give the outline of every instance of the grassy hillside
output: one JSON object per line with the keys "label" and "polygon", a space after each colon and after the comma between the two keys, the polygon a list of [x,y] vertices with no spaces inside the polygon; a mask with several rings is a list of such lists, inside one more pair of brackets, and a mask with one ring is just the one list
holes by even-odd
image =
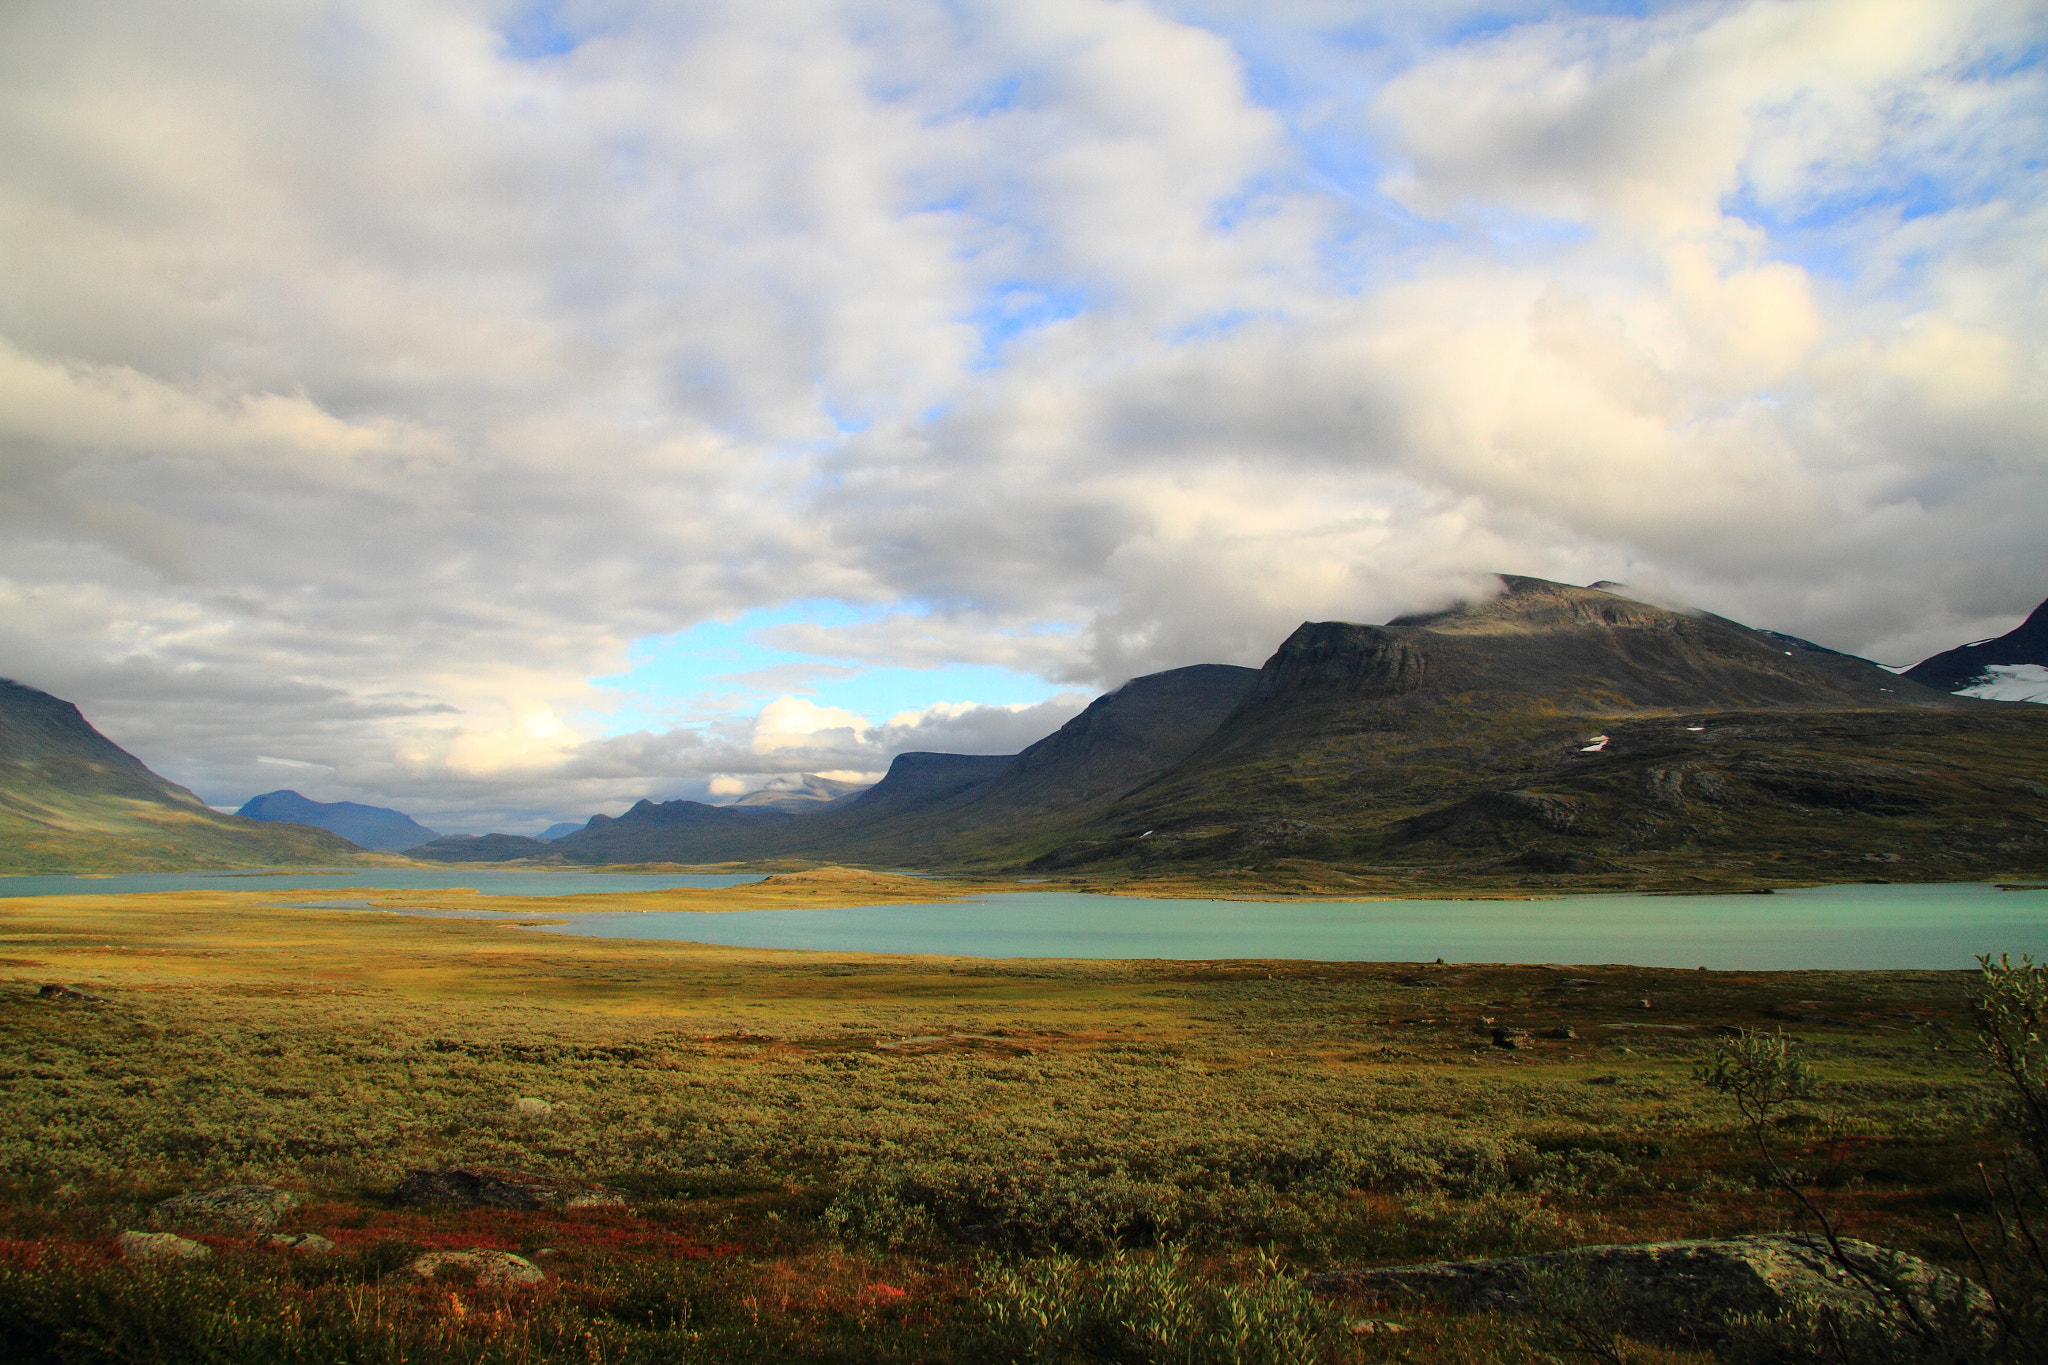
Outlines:
{"label": "grassy hillside", "polygon": [[95,871],[160,871],[360,860],[364,851],[336,835],[310,826],[268,823],[215,813],[191,792],[165,780],[95,730],[71,703],[7,680],[0,680],[0,875]]}

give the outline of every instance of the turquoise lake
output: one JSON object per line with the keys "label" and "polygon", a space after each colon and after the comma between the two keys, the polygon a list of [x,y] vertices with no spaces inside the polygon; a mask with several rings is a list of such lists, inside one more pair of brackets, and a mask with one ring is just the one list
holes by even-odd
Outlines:
{"label": "turquoise lake", "polygon": [[470,888],[489,896],[547,896],[650,891],[684,887],[717,889],[760,881],[763,875],[655,875],[527,870],[488,871],[391,868],[368,870],[126,874],[106,876],[0,876],[0,898],[59,895],[104,895],[197,890],[438,890]]}
{"label": "turquoise lake", "polygon": [[[570,922],[538,931],[602,937],[686,941],[744,947],[1003,958],[1373,960],[1637,965],[1726,969],[1854,969],[1969,968],[1977,953],[2048,956],[2048,889],[2003,891],[1993,884],[1843,885],[1752,895],[1586,894],[1531,901],[1424,900],[1336,902],[1153,900],[1066,892],[1018,891],[947,903],[814,910],[578,912],[565,903]],[[552,896],[727,887],[761,880],[760,875],[656,875],[546,871],[379,869],[366,870],[3,877],[0,897],[200,890],[476,890],[487,896]]]}
{"label": "turquoise lake", "polygon": [[1753,895],[1578,895],[1538,901],[1429,900],[1295,903],[1142,899],[1061,892],[1017,892],[954,903],[791,911],[588,913],[540,932],[619,938],[678,940],[744,947],[983,957],[1207,960],[1258,958],[1637,965],[1728,970],[1970,968],[1977,953],[2048,956],[2048,890],[2003,891],[1988,883],[1902,886],[1836,886]]}

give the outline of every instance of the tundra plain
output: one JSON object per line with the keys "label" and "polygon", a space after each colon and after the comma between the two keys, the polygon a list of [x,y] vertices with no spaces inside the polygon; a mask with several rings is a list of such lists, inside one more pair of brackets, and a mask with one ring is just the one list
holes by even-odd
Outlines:
{"label": "tundra plain", "polygon": [[[2000,1151],[1997,1084],[1964,1040],[1973,972],[1739,972],[1387,963],[1018,961],[777,952],[543,935],[526,928],[578,908],[762,908],[944,898],[962,889],[944,881],[822,872],[730,889],[524,903],[435,892],[349,893],[207,892],[0,901],[0,1317],[25,1358],[165,1360],[618,1360],[1283,1359],[1537,1362],[1559,1349],[1535,1319],[1314,1298],[1301,1288],[1305,1270],[1801,1228],[1732,1107],[1693,1078],[1716,1039],[1744,1029],[1783,1030],[1825,1085],[1772,1120],[1779,1155],[1855,1236],[1965,1269],[1963,1233],[1995,1216],[1972,1168]],[[199,1236],[215,1255],[192,1267],[124,1264],[114,1242],[170,1194],[233,1183],[273,1183],[301,1196],[283,1226],[333,1240],[332,1255],[297,1257],[234,1235]],[[399,1207],[391,1192],[408,1170],[453,1165],[511,1168],[628,1191],[631,1207],[528,1211]],[[1050,1286],[1106,1315],[1181,1323],[1178,1346],[1051,1344],[1029,1327]],[[422,1250],[493,1247],[537,1256],[549,1278],[523,1290],[413,1283],[397,1271]],[[1630,1360],[1712,1360],[1711,1354],[1629,1343]],[[491,911],[459,919],[379,910],[385,904]],[[1236,1322],[1236,1354],[1202,1353]]]}

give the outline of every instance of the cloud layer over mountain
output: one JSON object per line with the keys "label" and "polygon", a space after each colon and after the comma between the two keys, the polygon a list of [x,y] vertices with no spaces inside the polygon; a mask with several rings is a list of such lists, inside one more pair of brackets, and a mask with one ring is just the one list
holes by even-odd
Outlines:
{"label": "cloud layer over mountain", "polygon": [[[879,768],[905,747],[1009,752],[1130,675],[1200,661],[1256,663],[1302,618],[1374,619],[1457,596],[1487,570],[1652,582],[1722,613],[1898,663],[2007,628],[2041,598],[2048,431],[2044,394],[2043,21],[2037,5],[1965,0],[1795,0],[1613,7],[1342,4],[940,3],[271,3],[85,1],[0,14],[0,672],[67,697],[161,772],[223,802],[276,786],[400,807],[439,828],[524,827],[743,774]],[[1056,702],[859,715],[805,690],[622,734],[605,719],[633,643],[803,599],[869,608],[857,623],[776,625],[773,643],[840,667],[995,663],[1074,690]]]}

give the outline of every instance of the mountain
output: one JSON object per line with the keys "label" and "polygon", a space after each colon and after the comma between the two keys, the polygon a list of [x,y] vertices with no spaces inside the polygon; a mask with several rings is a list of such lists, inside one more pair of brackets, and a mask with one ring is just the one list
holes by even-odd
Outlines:
{"label": "mountain", "polygon": [[2009,700],[2048,700],[2048,629],[2048,602],[2043,602],[2019,626],[2002,637],[1961,646],[1933,656],[1906,670],[1902,676],[1940,691]]}
{"label": "mountain", "polygon": [[[875,865],[1238,876],[1347,885],[1703,885],[1771,879],[1966,878],[2048,871],[2048,710],[1951,695],[1814,643],[1702,613],[1665,609],[1614,591],[1502,576],[1497,597],[1385,623],[1305,622],[1259,670],[1205,664],[1134,679],[1017,756],[901,754],[876,786],[797,816],[771,808],[643,801],[614,821],[601,816],[551,844],[505,843],[504,858],[550,853],[571,862],[714,862],[791,858]],[[467,841],[450,857],[473,862],[497,847]]]}
{"label": "mountain", "polygon": [[[1229,665],[1196,665],[1140,677],[1099,698],[1061,728],[1008,759],[988,761],[981,780],[967,781],[970,768],[951,768],[962,779],[943,791],[913,768],[900,774],[895,766],[885,782],[839,811],[818,817],[809,842],[790,851],[816,857],[854,856],[863,861],[920,866],[1004,866],[1073,838],[1113,803],[1186,759],[1236,707],[1260,676],[1257,670]],[[957,762],[961,756],[905,755],[896,762],[926,764],[941,757]]]}
{"label": "mountain", "polygon": [[193,793],[162,778],[90,726],[75,705],[33,688],[0,678],[0,873],[170,870],[347,862],[361,858],[361,849],[330,832],[299,825],[274,825],[215,812]]}
{"label": "mountain", "polygon": [[403,850],[408,857],[428,861],[463,862],[501,862],[545,856],[553,852],[552,844],[546,840],[525,836],[492,833],[482,835],[444,836]]}
{"label": "mountain", "polygon": [[1587,871],[1778,858],[1809,867],[1863,867],[1913,856],[1929,867],[2004,869],[2048,860],[2048,791],[2035,783],[2048,757],[2048,717],[1945,694],[1894,676],[1872,663],[1702,613],[1671,611],[1609,592],[1505,575],[1497,598],[1379,625],[1304,623],[1271,657],[1241,704],[1185,760],[1105,809],[1087,834],[1037,858],[1038,868],[1085,866],[1269,868],[1288,860],[1359,868],[1427,866],[1450,872]]}
{"label": "mountain", "polygon": [[253,797],[238,810],[238,816],[265,822],[286,822],[315,826],[335,833],[363,848],[382,851],[400,851],[432,840],[440,836],[397,810],[348,802],[319,803],[290,790],[280,790]]}
{"label": "mountain", "polygon": [[586,825],[573,822],[561,822],[550,826],[535,837],[543,841],[550,841],[584,828]]}
{"label": "mountain", "polygon": [[798,857],[908,866],[968,866],[1015,861],[1017,839],[1050,849],[1086,825],[1094,813],[1181,760],[1208,735],[1259,677],[1257,670],[1225,665],[1198,665],[1135,679],[1093,703],[1059,730],[1016,755],[901,754],[879,784],[807,815],[778,822],[738,820],[759,810],[675,802],[645,810],[629,836],[622,830],[635,811],[604,827],[558,841],[557,848],[572,860],[712,862],[772,857]]}
{"label": "mountain", "polygon": [[870,789],[874,784],[829,778],[816,774],[802,774],[797,778],[775,778],[764,788],[745,795],[733,804],[742,807],[763,807],[781,810],[791,814],[812,813],[835,801]]}
{"label": "mountain", "polygon": [[[758,838],[760,832],[776,829],[799,818],[783,811],[764,807],[715,806],[685,799],[659,803],[643,799],[617,818],[594,815],[585,827],[545,845],[548,852],[579,863],[686,862],[721,861],[737,857],[762,856],[773,849]],[[745,850],[734,853],[723,852],[728,846]]]}

